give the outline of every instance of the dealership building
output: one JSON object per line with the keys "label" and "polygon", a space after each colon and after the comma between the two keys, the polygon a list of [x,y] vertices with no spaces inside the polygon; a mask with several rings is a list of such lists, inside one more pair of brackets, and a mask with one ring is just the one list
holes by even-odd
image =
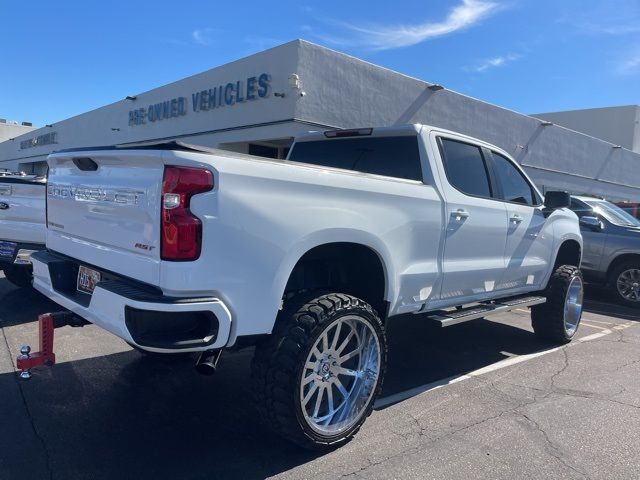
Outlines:
{"label": "dealership building", "polygon": [[296,40],[143,93],[124,92],[122,100],[86,113],[21,134],[0,143],[0,168],[18,169],[30,173],[40,173],[46,170],[46,156],[53,151],[70,148],[166,141],[171,140],[276,158],[284,158],[294,136],[313,130],[422,123],[457,131],[495,144],[511,154],[543,190],[562,189],[577,193],[598,195],[617,201],[623,200],[640,202],[640,155],[620,145],[569,129],[546,119],[523,115],[452,91],[442,86],[410,77],[302,40]]}

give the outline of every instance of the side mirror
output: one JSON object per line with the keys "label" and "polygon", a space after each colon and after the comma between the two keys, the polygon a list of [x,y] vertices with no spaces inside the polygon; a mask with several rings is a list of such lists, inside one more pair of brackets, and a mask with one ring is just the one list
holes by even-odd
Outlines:
{"label": "side mirror", "polygon": [[581,226],[592,229],[593,230],[600,231],[602,228],[600,221],[597,217],[591,216],[584,216],[582,217],[581,217],[579,222]]}
{"label": "side mirror", "polygon": [[550,210],[554,210],[562,208],[567,208],[570,206],[571,200],[569,193],[564,191],[548,191],[545,195],[544,201],[544,205],[546,209]]}

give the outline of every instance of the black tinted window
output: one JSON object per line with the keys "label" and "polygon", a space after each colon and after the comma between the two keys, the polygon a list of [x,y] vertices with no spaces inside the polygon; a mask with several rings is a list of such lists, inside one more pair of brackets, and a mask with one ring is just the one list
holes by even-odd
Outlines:
{"label": "black tinted window", "polygon": [[448,180],[453,186],[462,192],[468,194],[478,196],[491,197],[491,192],[486,167],[480,148],[469,144],[447,139],[441,139],[445,168]]}
{"label": "black tinted window", "polygon": [[591,207],[584,203],[572,198],[571,200],[570,209],[575,212],[578,217],[580,218],[584,216],[594,216],[596,215]]}
{"label": "black tinted window", "polygon": [[249,149],[248,154],[258,156],[269,158],[278,158],[278,148],[256,144],[249,143]]}
{"label": "black tinted window", "polygon": [[404,136],[402,137],[367,137],[301,142],[295,144],[289,160],[293,161],[387,176],[416,180],[422,180],[419,152],[416,136]]}
{"label": "black tinted window", "polygon": [[533,189],[529,183],[517,168],[506,158],[498,153],[492,152],[497,176],[502,187],[503,199],[512,202],[529,205],[533,205],[537,203],[534,197]]}

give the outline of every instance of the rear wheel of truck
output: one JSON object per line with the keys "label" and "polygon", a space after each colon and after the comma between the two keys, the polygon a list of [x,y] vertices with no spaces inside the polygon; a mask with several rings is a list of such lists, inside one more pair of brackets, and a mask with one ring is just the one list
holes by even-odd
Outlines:
{"label": "rear wheel of truck", "polygon": [[620,302],[630,307],[640,308],[640,264],[632,262],[628,262],[620,265],[612,272],[610,279],[610,284],[614,293]]}
{"label": "rear wheel of truck", "polygon": [[262,417],[273,430],[300,446],[316,449],[339,445],[349,440],[357,431],[372,411],[374,402],[381,389],[386,365],[387,346],[385,333],[379,317],[369,304],[353,296],[338,293],[320,294],[299,295],[288,301],[279,316],[273,334],[257,347],[252,364],[252,380],[257,407]]}
{"label": "rear wheel of truck", "polygon": [[32,286],[32,266],[23,266],[17,267],[13,265],[4,268],[4,274],[8,281],[21,288],[28,287]]}
{"label": "rear wheel of truck", "polygon": [[578,267],[567,265],[558,267],[552,275],[544,294],[547,299],[546,303],[533,306],[531,310],[532,325],[534,332],[539,338],[561,344],[570,342],[576,333],[581,319],[583,302],[584,290],[582,275]]}

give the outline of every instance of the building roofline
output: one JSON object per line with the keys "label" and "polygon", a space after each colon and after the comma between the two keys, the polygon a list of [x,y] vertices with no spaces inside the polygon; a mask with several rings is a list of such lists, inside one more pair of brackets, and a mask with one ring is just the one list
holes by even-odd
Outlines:
{"label": "building roofline", "polygon": [[629,104],[627,105],[619,105],[599,107],[593,107],[577,109],[563,110],[554,111],[537,113],[528,114],[528,115],[534,117],[541,115],[557,114],[572,113],[585,112],[603,110],[610,110],[624,108],[640,108],[640,105],[636,104]]}

